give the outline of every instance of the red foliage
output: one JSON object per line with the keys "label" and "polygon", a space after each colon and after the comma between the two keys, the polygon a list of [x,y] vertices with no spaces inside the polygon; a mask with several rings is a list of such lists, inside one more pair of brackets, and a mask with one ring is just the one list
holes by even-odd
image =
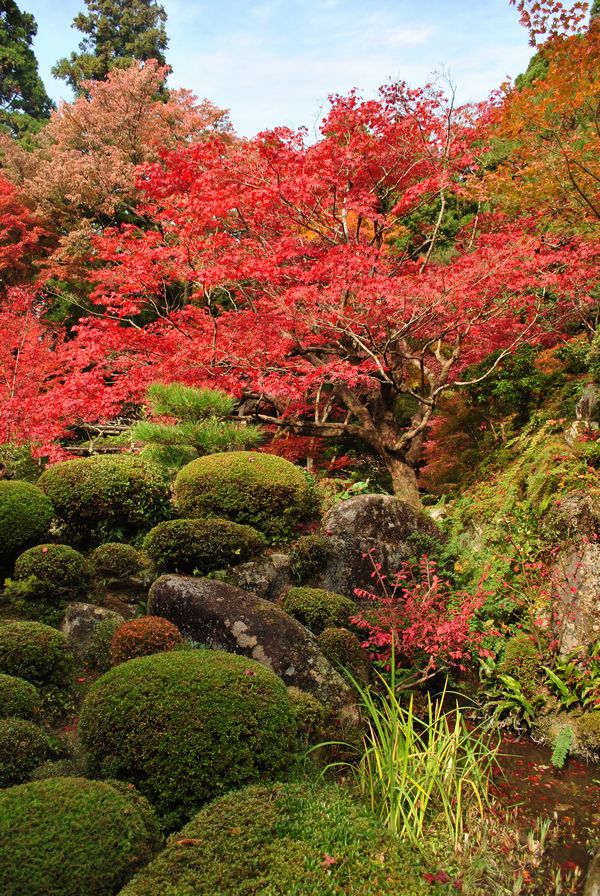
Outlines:
{"label": "red foliage", "polygon": [[590,4],[579,0],[567,6],[556,0],[509,0],[509,2],[519,10],[521,23],[530,32],[530,45],[535,46],[540,42],[578,32],[586,19]]}
{"label": "red foliage", "polygon": [[175,650],[184,645],[184,639],[178,628],[171,622],[161,617],[153,616],[147,616],[122,623],[116,630],[113,636],[111,644],[111,661],[113,666],[137,657]]}
{"label": "red foliage", "polygon": [[0,290],[9,283],[17,282],[29,273],[31,262],[34,257],[42,252],[42,243],[46,233],[40,222],[23,203],[15,186],[8,182],[0,173]]}

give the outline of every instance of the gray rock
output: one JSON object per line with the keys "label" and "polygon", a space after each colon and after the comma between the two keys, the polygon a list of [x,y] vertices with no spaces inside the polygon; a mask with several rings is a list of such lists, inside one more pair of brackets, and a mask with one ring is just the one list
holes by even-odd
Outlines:
{"label": "gray rock", "polygon": [[565,656],[578,647],[587,647],[600,639],[600,545],[593,542],[569,546],[559,556],[552,575],[555,586],[553,613],[555,624],[555,633],[559,643],[560,656]]}
{"label": "gray rock", "polygon": [[289,555],[280,553],[275,553],[232,567],[227,570],[224,581],[237,587],[250,592],[266,600],[275,601],[292,583],[292,578]]}
{"label": "gray rock", "polygon": [[585,387],[575,409],[575,415],[577,420],[581,420],[589,422],[600,422],[600,387],[594,384],[588,384]]}
{"label": "gray rock", "polygon": [[119,601],[123,603],[136,605],[141,602],[145,601],[151,584],[156,575],[144,574],[139,576],[130,576],[119,578],[106,579],[102,583],[101,593],[103,594],[105,600]]}
{"label": "gray rock", "polygon": [[579,535],[592,537],[600,533],[600,492],[588,490],[578,490],[567,494],[560,499],[547,511],[542,522],[541,531],[547,538],[553,540],[566,539]]}
{"label": "gray rock", "polygon": [[585,886],[583,896],[600,896],[600,850],[595,855],[588,869],[585,882]]}
{"label": "gray rock", "polygon": [[166,618],[178,626],[184,635],[201,644],[250,657],[278,674],[288,686],[294,686],[312,694],[324,704],[342,715],[356,716],[355,699],[350,688],[321,652],[313,635],[276,605],[236,587],[217,580],[171,575],[164,575],[155,582],[150,590],[148,612]]}
{"label": "gray rock", "polygon": [[97,625],[106,618],[118,615],[111,610],[94,604],[79,602],[74,602],[67,605],[64,617],[59,630],[65,635],[73,652],[82,660],[88,659],[94,631]]}
{"label": "gray rock", "polygon": [[382,571],[392,576],[404,561],[416,551],[409,541],[410,537],[420,535],[439,541],[443,537],[435,524],[426,514],[392,496],[371,494],[357,496],[337,503],[327,514],[322,522],[321,533],[329,538],[332,544],[332,551],[325,570],[322,585],[325,589],[353,597],[355,588],[372,589],[376,587],[371,576],[373,568],[369,558],[362,555],[370,554],[375,562],[382,564]]}

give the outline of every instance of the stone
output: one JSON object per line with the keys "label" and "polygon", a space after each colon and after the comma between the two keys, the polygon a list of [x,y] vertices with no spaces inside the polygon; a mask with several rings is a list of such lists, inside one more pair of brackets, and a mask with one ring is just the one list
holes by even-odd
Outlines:
{"label": "stone", "polygon": [[88,660],[94,631],[97,625],[106,618],[116,615],[112,610],[89,603],[79,602],[74,602],[67,605],[64,617],[59,630],[65,635],[74,654],[82,660]]}
{"label": "stone", "polygon": [[561,497],[545,514],[541,526],[541,532],[550,540],[566,539],[580,535],[591,537],[600,534],[600,492],[593,490],[576,490]]}
{"label": "stone", "polygon": [[377,587],[372,577],[373,567],[369,557],[363,556],[369,553],[375,563],[382,563],[382,572],[392,575],[398,571],[402,563],[415,553],[415,545],[410,543],[411,537],[419,536],[441,542],[442,536],[436,524],[425,514],[407,503],[392,496],[376,494],[367,494],[340,501],[328,512],[322,522],[321,533],[330,539],[332,548],[324,573],[321,587],[354,598],[354,588],[372,590]]}
{"label": "stone", "polygon": [[587,648],[600,639],[600,545],[594,542],[568,546],[558,557],[552,575],[555,586],[553,613],[555,633],[559,643],[560,656],[564,657],[579,647]]}
{"label": "stone", "polygon": [[136,576],[128,576],[120,578],[110,578],[102,581],[101,592],[107,600],[116,600],[123,603],[136,605],[146,600],[149,588],[155,576],[147,574]]}
{"label": "stone", "polygon": [[224,581],[237,587],[250,592],[266,600],[275,601],[293,582],[289,555],[281,553],[274,553],[230,568],[226,571]]}
{"label": "stone", "polygon": [[587,872],[583,896],[600,896],[600,850],[598,850],[592,860]]}
{"label": "stone", "polygon": [[287,686],[294,686],[313,695],[325,705],[344,716],[356,717],[355,701],[352,690],[321,652],[314,636],[303,626],[271,602],[229,584],[212,579],[170,575],[162,575],[151,587],[147,613],[161,616],[174,623],[184,635],[199,644],[247,656],[259,662],[279,675]]}
{"label": "stone", "polygon": [[600,388],[594,384],[588,384],[585,387],[575,409],[576,420],[590,422],[600,422]]}

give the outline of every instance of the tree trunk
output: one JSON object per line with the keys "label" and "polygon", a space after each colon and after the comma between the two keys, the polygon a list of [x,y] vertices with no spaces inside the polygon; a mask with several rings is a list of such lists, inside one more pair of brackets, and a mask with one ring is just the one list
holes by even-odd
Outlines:
{"label": "tree trunk", "polygon": [[412,467],[404,460],[396,455],[392,455],[386,452],[384,458],[388,469],[391,475],[394,495],[414,507],[421,509],[422,505],[417,485],[417,480],[416,475]]}

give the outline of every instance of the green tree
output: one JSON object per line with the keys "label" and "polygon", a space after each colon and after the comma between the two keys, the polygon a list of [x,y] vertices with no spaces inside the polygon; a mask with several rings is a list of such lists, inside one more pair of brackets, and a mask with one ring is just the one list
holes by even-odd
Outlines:
{"label": "green tree", "polygon": [[153,416],[161,418],[170,418],[173,422],[142,421],[135,426],[132,437],[146,443],[145,454],[166,468],[176,470],[188,462],[201,455],[253,447],[261,441],[262,431],[259,426],[241,425],[231,418],[236,404],[235,399],[220,390],[200,389],[185,386],[179,383],[154,383],[149,387],[146,399]]}
{"label": "green tree", "polygon": [[0,0],[0,125],[11,132],[13,136],[20,137],[29,131],[37,129],[42,121],[49,118],[53,105],[45,90],[44,85],[38,73],[38,64],[32,48],[32,41],[37,32],[37,24],[32,14],[22,12],[13,0]]}
{"label": "green tree", "polygon": [[166,63],[164,53],[168,43],[165,26],[167,16],[163,6],[152,0],[86,0],[88,13],[79,13],[71,25],[85,35],[79,46],[79,52],[72,52],[69,59],[61,58],[52,69],[53,76],[64,80],[71,86],[77,95],[84,93],[80,85],[81,80],[103,80],[113,67],[128,68],[135,60],[142,61],[155,58],[162,66]]}

